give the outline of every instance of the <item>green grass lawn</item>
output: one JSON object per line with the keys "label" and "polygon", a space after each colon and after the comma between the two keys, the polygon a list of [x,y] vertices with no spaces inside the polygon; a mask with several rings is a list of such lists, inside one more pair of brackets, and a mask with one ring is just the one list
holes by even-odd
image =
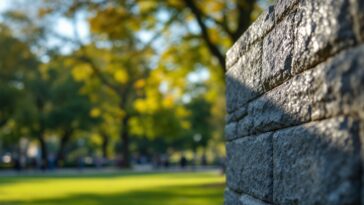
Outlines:
{"label": "green grass lawn", "polygon": [[216,173],[210,172],[203,172],[201,173],[164,173],[142,174],[105,174],[90,176],[85,175],[63,176],[28,176],[0,177],[0,205],[56,205],[60,204],[69,205],[223,205],[224,177]]}

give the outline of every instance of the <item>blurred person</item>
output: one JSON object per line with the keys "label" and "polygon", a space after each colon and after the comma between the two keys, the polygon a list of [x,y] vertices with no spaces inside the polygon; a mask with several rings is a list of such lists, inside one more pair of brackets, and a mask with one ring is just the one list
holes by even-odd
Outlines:
{"label": "blurred person", "polygon": [[21,171],[21,163],[19,157],[20,156],[14,155],[14,159],[13,157],[14,161],[14,169],[19,172]]}
{"label": "blurred person", "polygon": [[188,163],[187,159],[182,153],[180,160],[180,167],[183,169],[187,167],[187,163]]}
{"label": "blurred person", "polygon": [[204,152],[201,158],[201,165],[203,166],[207,166],[207,157],[205,153]]}

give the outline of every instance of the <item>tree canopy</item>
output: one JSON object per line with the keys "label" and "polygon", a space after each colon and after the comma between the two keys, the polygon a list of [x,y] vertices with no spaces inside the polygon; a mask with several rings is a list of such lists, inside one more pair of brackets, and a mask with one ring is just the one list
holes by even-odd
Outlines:
{"label": "tree canopy", "polygon": [[[187,150],[208,149],[222,141],[225,110],[224,90],[225,52],[239,37],[259,14],[264,3],[256,0],[202,0],[125,0],[80,0],[76,1],[56,0],[40,0],[30,6],[34,12],[28,12],[27,8],[21,0],[18,7],[9,9],[3,16],[3,22],[0,26],[0,43],[9,49],[0,51],[0,140],[12,133],[17,136],[14,141],[24,137],[38,140],[42,153],[43,165],[48,161],[48,140],[54,136],[58,139],[57,162],[66,161],[67,147],[75,138],[86,135],[88,140],[94,144],[96,149],[100,149],[103,157],[120,156],[121,165],[128,167],[133,154],[145,151],[162,154],[174,150]],[[60,22],[66,22],[68,31],[56,29]],[[145,143],[149,143],[151,147],[146,149]]]}

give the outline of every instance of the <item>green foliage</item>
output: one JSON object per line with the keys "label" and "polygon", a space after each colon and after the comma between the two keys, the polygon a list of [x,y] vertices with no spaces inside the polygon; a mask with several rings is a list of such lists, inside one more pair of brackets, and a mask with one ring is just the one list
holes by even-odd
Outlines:
{"label": "green foliage", "polygon": [[[75,137],[82,135],[89,140],[87,144],[101,150],[105,155],[118,143],[122,144],[120,152],[127,158],[131,150],[145,149],[145,142],[150,143],[152,152],[166,153],[169,146],[176,150],[206,148],[212,145],[216,146],[222,140],[225,111],[224,91],[225,52],[257,16],[261,10],[258,1],[243,0],[239,1],[208,0],[204,1],[190,0],[177,0],[155,1],[135,0],[121,1],[117,0],[103,1],[88,0],[84,1],[43,0],[37,18],[17,8],[3,14],[4,23],[0,25],[0,44],[7,48],[0,50],[0,137],[12,135],[15,143],[20,136],[42,140],[52,135],[58,136],[62,148],[62,143],[72,143]],[[74,37],[64,37],[45,32],[52,30],[52,20],[67,20],[77,26],[76,20],[79,15],[84,15],[90,28],[89,39],[82,39],[75,28]],[[67,45],[72,44],[73,50],[66,54],[50,46],[48,41],[63,40]],[[190,75],[200,76],[193,80]]]}

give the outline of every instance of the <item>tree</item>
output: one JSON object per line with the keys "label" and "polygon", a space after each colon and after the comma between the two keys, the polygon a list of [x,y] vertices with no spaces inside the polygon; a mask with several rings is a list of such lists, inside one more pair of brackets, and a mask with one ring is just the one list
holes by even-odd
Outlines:
{"label": "tree", "polygon": [[20,99],[22,90],[24,86],[24,79],[27,75],[27,72],[37,66],[38,63],[36,57],[32,53],[30,49],[30,45],[16,38],[13,34],[10,28],[4,24],[0,24],[0,44],[9,49],[2,49],[0,52],[0,127],[6,124],[7,121],[12,117],[16,110],[18,106],[17,105],[18,99]]}
{"label": "tree", "polygon": [[196,150],[198,146],[204,147],[204,149],[207,145],[207,143],[211,137],[213,128],[212,129],[211,116],[211,104],[203,98],[199,97],[200,98],[195,98],[191,100],[191,101],[187,106],[187,107],[191,114],[189,117],[189,120],[191,124],[191,129],[189,129],[189,136],[193,138],[192,147],[195,151]]}
{"label": "tree", "polygon": [[[217,0],[200,1],[194,0],[182,0],[152,1],[142,0],[120,1],[116,0],[100,1],[89,0],[81,1],[45,1],[46,5],[39,12],[42,17],[51,16],[56,13],[60,14],[74,22],[78,13],[90,14],[88,19],[91,30],[90,38],[88,43],[83,43],[76,31],[75,38],[66,40],[74,43],[79,49],[71,55],[75,58],[73,69],[74,77],[89,84],[97,84],[108,89],[109,105],[117,108],[118,113],[122,113],[119,117],[119,133],[122,144],[122,154],[124,158],[124,166],[129,166],[130,150],[129,146],[130,138],[134,131],[138,134],[148,136],[166,136],[153,129],[147,129],[151,125],[158,124],[165,128],[173,128],[171,133],[175,133],[184,122],[182,117],[171,117],[169,112],[184,105],[182,98],[190,93],[189,84],[194,84],[188,80],[190,74],[208,70],[209,79],[204,82],[209,90],[198,95],[205,95],[205,99],[212,104],[210,110],[222,125],[223,115],[212,110],[223,110],[224,105],[220,99],[224,92],[223,83],[223,71],[225,71],[225,51],[247,28],[257,15],[260,8],[256,0],[225,1]],[[174,128],[164,124],[162,119],[178,119],[182,121]],[[135,86],[150,81],[157,81],[149,84],[155,89],[144,88],[138,91]],[[171,98],[174,109],[157,106]],[[139,125],[143,123],[148,125],[141,130],[133,131],[131,124]],[[165,87],[164,92],[157,91],[161,87]],[[145,35],[151,36],[146,40]],[[153,75],[157,73],[163,76]]]}
{"label": "tree", "polygon": [[65,66],[56,59],[48,64],[49,68],[48,73],[48,78],[52,79],[52,84],[50,85],[50,102],[52,106],[49,111],[47,119],[47,128],[53,131],[57,131],[60,136],[60,140],[59,147],[56,159],[58,166],[61,166],[66,158],[66,146],[76,131],[83,130],[87,131],[92,129],[93,126],[96,126],[99,120],[96,116],[92,116],[91,110],[93,106],[88,98],[85,94],[81,94],[80,91],[82,84],[74,81],[69,71],[70,69]]}
{"label": "tree", "polygon": [[[225,70],[225,59],[224,54],[229,46],[239,38],[241,34],[245,31],[258,15],[260,10],[260,6],[257,0],[232,0],[228,1],[218,0],[207,0],[203,1],[193,0],[183,0],[151,1],[143,0],[121,1],[112,0],[110,1],[78,1],[69,6],[68,13],[74,12],[81,8],[86,8],[97,14],[91,19],[91,23],[97,32],[107,34],[109,38],[125,38],[125,34],[137,30],[143,30],[155,32],[155,36],[152,40],[156,39],[163,33],[172,33],[180,39],[179,44],[190,39],[197,39],[199,43],[203,43],[209,51],[211,55],[217,60],[217,63],[222,70]],[[186,29],[180,35],[170,31],[181,25]],[[199,31],[196,31],[195,26],[199,27]],[[161,15],[167,16],[164,19]]]}
{"label": "tree", "polygon": [[[129,121],[135,113],[133,102],[138,98],[138,94],[133,91],[135,83],[144,78],[146,74],[147,69],[143,59],[140,57],[146,54],[138,51],[134,46],[132,41],[121,45],[110,48],[99,49],[93,45],[82,46],[82,48],[72,55],[77,57],[74,62],[73,74],[76,80],[87,81],[89,86],[93,86],[97,84],[105,87],[110,100],[111,101],[107,104],[117,108],[116,113],[120,113],[116,117],[119,121],[119,135],[123,144],[122,149],[122,154],[123,158],[122,167],[130,167],[130,149],[129,145],[130,140]],[[92,90],[87,94],[96,96],[95,95]],[[133,60],[128,57],[133,55]]]}
{"label": "tree", "polygon": [[[30,120],[34,110],[31,105],[26,103],[29,102],[29,95],[26,88],[28,84],[28,79],[32,74],[32,72],[38,68],[39,64],[38,60],[31,50],[31,43],[28,41],[20,39],[14,35],[14,33],[8,25],[2,24],[0,26],[0,43],[7,48],[0,51],[0,123],[0,127],[5,126],[12,139],[6,139],[16,143],[20,137],[30,133],[25,124],[29,125],[33,122]],[[42,154],[47,151],[42,150]]]}

